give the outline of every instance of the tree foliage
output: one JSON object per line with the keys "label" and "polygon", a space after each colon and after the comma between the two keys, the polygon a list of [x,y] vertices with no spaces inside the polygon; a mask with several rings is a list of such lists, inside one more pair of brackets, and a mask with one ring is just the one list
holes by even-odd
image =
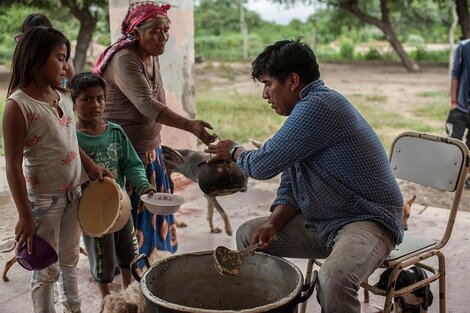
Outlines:
{"label": "tree foliage", "polygon": [[[305,22],[293,19],[288,25],[281,25],[263,20],[256,12],[245,10],[245,20],[248,27],[249,43],[248,55],[253,58],[267,45],[275,41],[287,38],[303,37],[307,42],[318,44],[317,54],[331,60],[338,59],[338,48],[343,49],[342,56],[351,55],[350,45],[356,46],[363,42],[387,40],[387,34],[375,25],[365,23],[350,11],[339,8],[340,0],[331,1],[319,0],[270,0],[279,3],[292,4],[296,1],[309,2],[316,9],[313,15]],[[84,64],[86,49],[93,32],[93,40],[105,45],[110,44],[107,0],[96,0],[1,0],[0,5],[0,25],[2,29],[0,36],[0,63],[8,63],[11,59],[11,54],[16,44],[13,39],[26,15],[33,12],[41,12],[50,18],[55,28],[59,29],[70,39],[78,42],[74,55],[74,62]],[[211,58],[227,60],[241,60],[241,55],[243,38],[240,34],[239,0],[200,0],[195,3],[195,38],[196,54]],[[388,18],[398,41],[410,43],[415,47],[432,42],[444,43],[448,41],[448,33],[452,18],[450,11],[451,0],[411,0],[397,1],[387,0]],[[347,3],[356,3],[359,9],[378,21],[382,21],[381,0],[351,0]],[[354,58],[396,60],[397,56],[393,52],[375,49],[368,52],[353,53]],[[99,4],[95,17],[89,8],[93,4]],[[417,60],[418,53],[412,52],[412,56]],[[81,71],[83,65],[78,65],[76,71]],[[418,56],[422,56],[425,51],[421,50]],[[87,36],[83,35],[82,29],[86,30]],[[96,16],[96,27],[92,26]],[[312,38],[314,28],[316,40]]]}
{"label": "tree foliage", "polygon": [[436,17],[433,18],[425,9],[434,4],[424,0],[406,0],[400,1],[384,0],[305,0],[270,0],[277,3],[292,3],[298,1],[306,3],[322,3],[327,6],[343,10],[351,14],[363,23],[375,26],[383,33],[386,40],[388,40],[406,68],[411,71],[415,71],[419,70],[418,65],[412,60],[403,47],[399,33],[402,29],[397,25],[401,25],[399,21],[402,17],[406,20],[410,21],[414,21],[422,26],[435,21]]}
{"label": "tree foliage", "polygon": [[[4,11],[15,6],[22,5],[31,9],[30,13],[42,10],[46,12],[46,14],[53,22],[54,28],[59,28],[54,22],[57,16],[68,14],[69,17],[64,20],[70,23],[74,23],[70,19],[70,14],[78,20],[78,33],[76,36],[77,42],[74,57],[74,65],[77,72],[80,72],[84,69],[86,60],[86,52],[92,39],[92,36],[96,28],[99,19],[103,17],[107,18],[108,6],[108,0],[18,0],[1,0],[0,9]],[[14,20],[20,27],[24,17]]]}
{"label": "tree foliage", "polygon": [[[240,33],[239,1],[221,0],[202,0],[195,5],[195,46],[196,54],[211,59],[220,59],[222,55],[223,60],[239,60],[243,59],[243,37]],[[306,37],[310,36],[312,26],[308,23],[304,23],[298,20],[293,19],[289,25],[280,25],[262,20],[258,13],[245,9],[245,20],[248,30],[248,57],[251,58],[255,56],[268,44],[280,39],[301,36]]]}
{"label": "tree foliage", "polygon": [[[239,2],[231,0],[201,0],[199,4],[195,6],[195,15],[196,17],[195,22],[196,36],[201,35],[216,35],[216,36],[227,33],[240,32],[239,7]],[[256,12],[250,11],[246,11],[245,16],[245,20],[249,29],[260,27],[264,22]]]}

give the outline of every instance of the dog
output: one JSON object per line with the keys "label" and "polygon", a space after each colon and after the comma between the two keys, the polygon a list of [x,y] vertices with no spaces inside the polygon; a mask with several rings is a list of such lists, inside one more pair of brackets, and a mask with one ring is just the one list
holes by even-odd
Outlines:
{"label": "dog", "polygon": [[[8,272],[13,265],[17,262],[16,256],[14,256],[8,260],[5,264],[2,276],[2,280],[5,282],[8,282],[9,280],[8,275],[7,277]],[[12,247],[1,250],[0,253],[4,253],[13,251],[14,250],[16,246],[16,242],[15,242]],[[86,250],[82,247],[80,247],[80,253],[86,256],[88,256]]]}
{"label": "dog", "polygon": [[403,207],[403,218],[404,230],[408,230],[408,220],[410,216],[411,208],[411,207],[414,202],[416,198],[416,195],[414,195],[407,201],[406,201]]}
{"label": "dog", "polygon": [[[198,165],[207,160],[209,157],[205,152],[186,149],[179,149],[175,150],[166,146],[162,146],[163,154],[163,158],[165,162],[172,190],[174,189],[174,185],[171,179],[171,173],[176,172],[180,173],[194,182],[198,183]],[[216,198],[216,196],[209,196],[205,194],[207,201],[207,210],[208,208],[207,218],[211,233],[219,233],[223,230],[214,226],[213,217],[214,209],[216,209],[223,219],[225,231],[227,235],[232,236],[233,232],[229,217]],[[246,191],[246,184],[240,191]]]}
{"label": "dog", "polygon": [[[433,296],[429,284],[408,294],[394,298],[394,305],[397,305],[398,312],[409,313],[419,313],[426,312],[433,302]],[[403,288],[428,277],[426,273],[422,268],[415,266],[410,267],[410,268],[402,270],[399,275],[395,284],[395,291]],[[375,286],[381,289],[387,290],[389,278],[393,269],[387,269],[381,274],[378,282]]]}
{"label": "dog", "polygon": [[[101,303],[100,313],[141,313],[146,312],[146,299],[141,290],[140,283],[134,280],[126,289],[104,297]],[[172,254],[166,251],[160,251],[154,250],[149,257],[149,263],[152,265],[171,256]]]}

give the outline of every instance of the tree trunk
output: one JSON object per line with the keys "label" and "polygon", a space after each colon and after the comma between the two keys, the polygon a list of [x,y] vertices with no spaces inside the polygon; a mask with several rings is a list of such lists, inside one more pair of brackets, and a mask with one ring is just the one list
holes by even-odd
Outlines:
{"label": "tree trunk", "polygon": [[244,16],[244,0],[240,0],[240,29],[242,37],[243,43],[243,60],[247,60],[248,58],[248,30],[246,22]]}
{"label": "tree trunk", "polygon": [[354,15],[360,20],[365,23],[373,25],[377,27],[382,31],[394,50],[398,55],[403,65],[411,72],[416,72],[420,70],[418,65],[407,53],[404,49],[396,34],[390,21],[388,11],[387,0],[380,0],[381,12],[382,17],[381,20],[366,14],[358,7],[356,1],[340,1],[339,4],[341,8],[348,11]]}
{"label": "tree trunk", "polygon": [[465,39],[470,38],[470,18],[468,9],[467,0],[455,0],[456,9],[459,21],[459,22],[463,36]]}
{"label": "tree trunk", "polygon": [[96,27],[96,19],[90,19],[88,20],[81,20],[80,28],[78,33],[77,42],[74,59],[74,66],[78,74],[83,71],[86,65],[86,59],[87,53],[92,37],[94,31]]}
{"label": "tree trunk", "polygon": [[453,21],[449,31],[449,48],[450,46],[449,53],[449,64],[448,66],[450,75],[452,68],[453,58],[455,47],[455,38],[454,40],[455,35],[455,31],[459,21],[457,13],[457,9],[454,1],[452,4],[452,11]]}
{"label": "tree trunk", "polygon": [[408,71],[412,72],[416,72],[420,70],[419,66],[407,53],[404,49],[402,43],[398,39],[392,26],[388,24],[383,26],[383,31],[387,39],[396,53],[398,54],[403,65],[406,67]]}
{"label": "tree trunk", "polygon": [[77,43],[74,56],[73,57],[73,61],[76,73],[79,73],[84,71],[86,65],[86,61],[87,51],[91,41],[93,33],[96,27],[97,21],[97,16],[92,14],[91,13],[88,6],[85,5],[81,6],[76,5],[73,1],[65,0],[61,0],[62,4],[69,7],[71,12],[80,22],[80,27],[79,32],[77,38]]}

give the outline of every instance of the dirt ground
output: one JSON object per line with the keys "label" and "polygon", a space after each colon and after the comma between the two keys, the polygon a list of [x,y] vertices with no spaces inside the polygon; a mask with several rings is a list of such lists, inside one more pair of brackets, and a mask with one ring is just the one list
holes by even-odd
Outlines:
{"label": "dirt ground", "polygon": [[[433,64],[423,65],[420,73],[409,73],[399,64],[389,64],[377,62],[327,63],[320,63],[321,76],[328,86],[342,93],[347,97],[353,99],[359,95],[366,98],[372,98],[385,99],[377,104],[377,110],[385,110],[397,112],[410,118],[414,115],[413,110],[418,106],[434,99],[422,96],[426,93],[448,93],[450,84],[449,71],[446,66]],[[224,88],[231,88],[240,93],[248,93],[257,92],[261,95],[261,85],[253,83],[250,77],[250,67],[248,63],[225,64],[221,65],[216,63],[209,66],[205,64],[198,64],[196,68],[196,79],[209,81],[213,89]],[[451,198],[448,193],[430,188],[422,187],[406,182],[399,182],[405,199],[409,198],[413,195],[417,196],[416,202],[425,206],[448,208],[451,204]],[[470,211],[470,190],[465,190],[460,205],[460,210]],[[437,121],[435,125],[443,131],[436,135],[444,135],[444,121]],[[389,136],[393,138],[402,132],[395,129],[390,130]],[[220,75],[221,71],[228,71],[232,72],[229,78]],[[444,102],[442,106],[447,106],[449,102]]]}

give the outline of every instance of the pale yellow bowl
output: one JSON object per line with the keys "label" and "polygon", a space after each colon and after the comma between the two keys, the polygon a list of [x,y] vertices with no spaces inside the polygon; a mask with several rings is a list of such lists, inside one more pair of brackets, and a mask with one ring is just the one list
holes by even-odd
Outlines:
{"label": "pale yellow bowl", "polygon": [[92,237],[100,237],[106,234],[113,233],[122,229],[129,220],[131,212],[131,205],[130,200],[126,192],[111,178],[104,177],[103,181],[95,180],[90,183],[86,188],[80,201],[79,212],[79,221],[84,233]]}
{"label": "pale yellow bowl", "polygon": [[144,202],[146,209],[152,213],[160,215],[170,215],[176,212],[184,202],[184,198],[180,196],[172,194],[164,193],[154,193],[153,197],[149,197],[147,193],[143,195],[139,198]]}

